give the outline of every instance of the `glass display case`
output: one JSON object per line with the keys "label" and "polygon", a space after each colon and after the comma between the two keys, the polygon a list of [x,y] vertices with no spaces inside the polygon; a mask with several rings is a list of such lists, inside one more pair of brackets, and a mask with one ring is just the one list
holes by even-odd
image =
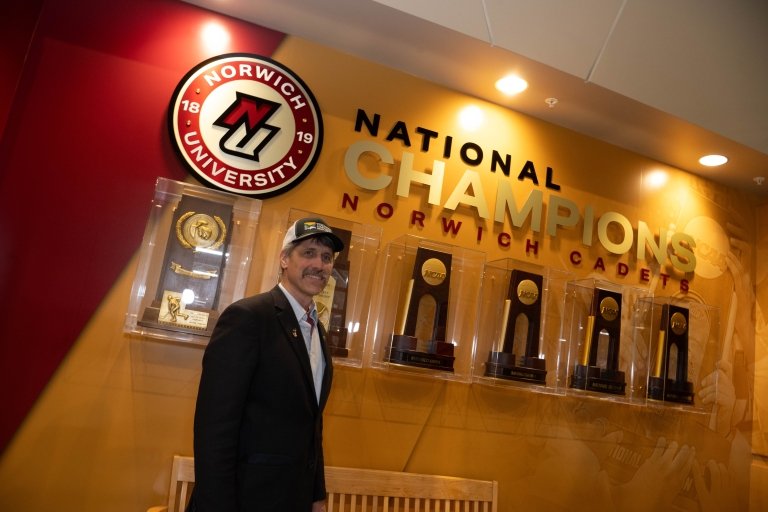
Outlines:
{"label": "glass display case", "polygon": [[380,286],[378,299],[370,316],[375,319],[370,358],[371,367],[417,372],[446,379],[469,381],[471,377],[471,362],[474,346],[484,261],[484,253],[426,239],[407,234],[388,243],[380,258],[377,282]]}
{"label": "glass display case", "polygon": [[478,334],[473,364],[473,380],[482,384],[524,386],[536,391],[551,392],[562,392],[557,385],[564,380],[558,378],[558,373],[565,371],[565,365],[560,366],[559,353],[563,338],[562,323],[566,284],[570,278],[569,273],[514,259],[503,259],[490,262],[485,265]]}
{"label": "glass display case", "polygon": [[638,372],[642,351],[637,345],[633,330],[633,312],[639,300],[651,294],[646,290],[595,279],[583,279],[567,283],[563,327],[565,338],[562,357],[566,362],[565,389],[568,394],[581,394],[594,397],[641,404],[645,402],[646,379]]}
{"label": "glass display case", "polygon": [[717,369],[716,365],[722,351],[719,339],[719,309],[688,298],[666,297],[647,297],[639,300],[634,312],[634,334],[636,342],[646,349],[647,358],[638,362],[637,373],[646,382],[645,392],[649,405],[661,405],[710,414],[713,404],[704,404],[698,396],[703,384],[710,387],[708,394],[717,395],[718,378],[705,379],[710,375],[714,375]]}
{"label": "glass display case", "polygon": [[125,332],[158,339],[206,345],[221,311],[232,302],[243,297],[251,261],[255,233],[261,210],[261,201],[210,189],[194,184],[158,178],[144,235],[124,326]]}

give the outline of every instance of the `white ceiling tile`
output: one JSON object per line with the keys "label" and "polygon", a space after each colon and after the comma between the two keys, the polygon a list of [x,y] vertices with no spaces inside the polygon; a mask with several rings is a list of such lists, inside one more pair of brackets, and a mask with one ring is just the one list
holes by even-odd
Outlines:
{"label": "white ceiling tile", "polygon": [[443,0],[372,0],[379,3],[461,33],[482,41],[490,42],[487,20],[484,13],[482,0],[451,0],[447,2]]}
{"label": "white ceiling tile", "polygon": [[608,35],[622,4],[622,0],[486,0],[491,22],[493,44],[579,77],[586,78]]}
{"label": "white ceiling tile", "polygon": [[677,0],[670,2],[646,1],[629,1],[592,76],[592,82],[746,144],[763,152],[768,152],[768,89],[768,56],[768,2],[744,0],[725,2],[718,0]]}

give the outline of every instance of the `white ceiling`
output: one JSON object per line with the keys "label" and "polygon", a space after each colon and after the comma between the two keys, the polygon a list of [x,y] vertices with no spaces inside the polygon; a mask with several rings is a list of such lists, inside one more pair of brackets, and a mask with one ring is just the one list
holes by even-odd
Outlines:
{"label": "white ceiling", "polygon": [[[583,133],[752,194],[761,202],[768,200],[768,45],[768,0],[185,0],[190,3],[313,41]],[[516,72],[528,80],[530,88],[518,97],[506,98],[494,89],[494,81],[507,72]],[[708,169],[697,163],[698,156],[710,153],[725,153],[731,160],[719,169]],[[560,101],[551,109],[543,100],[554,96]],[[757,185],[756,177],[767,177],[765,184]]]}

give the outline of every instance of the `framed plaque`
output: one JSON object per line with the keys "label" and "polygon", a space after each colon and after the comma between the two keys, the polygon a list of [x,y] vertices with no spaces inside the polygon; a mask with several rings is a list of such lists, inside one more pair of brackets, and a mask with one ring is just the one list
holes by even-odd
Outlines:
{"label": "framed plaque", "polygon": [[156,185],[155,193],[141,251],[125,326],[127,332],[180,341],[206,343],[222,309],[243,296],[255,233],[261,206],[261,201],[209,189],[196,185],[159,178]]}

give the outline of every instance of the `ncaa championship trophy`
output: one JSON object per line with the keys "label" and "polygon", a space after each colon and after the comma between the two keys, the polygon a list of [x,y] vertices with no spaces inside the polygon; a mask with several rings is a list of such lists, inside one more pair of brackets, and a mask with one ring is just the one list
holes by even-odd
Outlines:
{"label": "ncaa championship trophy", "polygon": [[[663,304],[658,338],[655,353],[654,362],[648,384],[648,397],[657,400],[669,401],[686,404],[693,404],[694,393],[692,383],[687,380],[688,352],[689,312],[687,308],[668,304]],[[676,350],[675,378],[668,378],[671,352],[673,346]]]}
{"label": "ncaa championship trophy", "polygon": [[[624,372],[619,370],[619,358],[621,327],[622,301],[621,293],[595,287],[593,294],[586,330],[584,343],[581,349],[579,360],[574,369],[570,382],[572,388],[611,394],[624,395],[626,384]],[[605,368],[598,366],[598,351],[601,340],[607,337],[607,355]]]}
{"label": "ncaa championship trophy", "polygon": [[450,284],[450,277],[452,256],[446,253],[420,247],[417,251],[412,274],[403,303],[403,310],[392,337],[392,342],[388,359],[392,363],[453,372],[454,344],[445,341]]}
{"label": "ncaa championship trophy", "polygon": [[[516,269],[512,271],[509,288],[508,297],[505,302],[502,318],[501,333],[485,364],[485,376],[502,378],[544,385],[546,378],[546,361],[539,357],[539,344],[541,317],[541,293],[544,279],[540,275]],[[516,357],[514,349],[519,326],[527,327],[524,338],[525,345],[523,353]],[[526,325],[516,323],[527,321]]]}

